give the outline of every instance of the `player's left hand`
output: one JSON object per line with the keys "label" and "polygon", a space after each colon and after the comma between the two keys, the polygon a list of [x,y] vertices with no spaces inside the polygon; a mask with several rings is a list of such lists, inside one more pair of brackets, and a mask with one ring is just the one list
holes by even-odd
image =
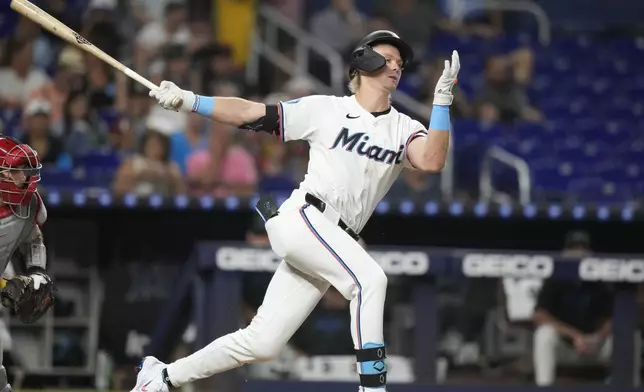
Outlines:
{"label": "player's left hand", "polygon": [[54,303],[54,298],[53,294],[54,290],[52,281],[45,273],[36,273],[29,276],[20,275],[8,280],[0,295],[0,300],[2,305],[13,310],[20,318],[25,323],[32,323],[41,318]]}
{"label": "player's left hand", "polygon": [[455,49],[452,54],[451,63],[449,60],[445,60],[445,67],[441,76],[436,84],[433,104],[435,105],[448,106],[452,104],[453,99],[452,88],[457,83],[457,79],[460,68],[460,61],[458,52]]}
{"label": "player's left hand", "polygon": [[160,83],[159,88],[151,90],[149,93],[150,96],[158,101],[159,105],[168,110],[179,111],[182,106],[184,99],[184,91],[173,82],[164,80]]}

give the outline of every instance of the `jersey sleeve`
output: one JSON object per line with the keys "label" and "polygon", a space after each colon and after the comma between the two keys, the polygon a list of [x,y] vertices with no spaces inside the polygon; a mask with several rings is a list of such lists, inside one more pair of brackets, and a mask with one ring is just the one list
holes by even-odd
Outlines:
{"label": "jersey sleeve", "polygon": [[280,136],[283,141],[304,140],[311,141],[315,132],[318,127],[317,121],[320,112],[324,109],[325,96],[315,96],[309,96],[288,101],[283,101],[278,103],[279,116],[280,120],[279,125]]}
{"label": "jersey sleeve", "polygon": [[408,148],[411,142],[419,138],[425,138],[428,132],[425,126],[419,122],[415,120],[410,120],[405,128],[405,131],[403,132],[405,149],[405,158],[403,162],[404,167],[412,169],[417,169],[413,162],[409,159],[408,153]]}

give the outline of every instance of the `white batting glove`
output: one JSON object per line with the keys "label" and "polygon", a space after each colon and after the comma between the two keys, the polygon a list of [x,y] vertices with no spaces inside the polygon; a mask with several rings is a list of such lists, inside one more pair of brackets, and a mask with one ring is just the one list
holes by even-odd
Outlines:
{"label": "white batting glove", "polygon": [[435,105],[448,106],[452,104],[453,99],[452,88],[457,82],[458,73],[460,69],[460,61],[458,52],[455,49],[452,54],[451,64],[449,60],[445,60],[445,68],[435,87],[434,99],[433,104]]}
{"label": "white batting glove", "polygon": [[159,105],[165,109],[177,111],[181,110],[190,111],[195,99],[194,92],[183,90],[174,83],[169,81],[162,81],[160,84],[158,89],[154,89],[149,92],[149,96],[158,101]]}
{"label": "white batting glove", "polygon": [[32,279],[34,287],[34,291],[39,289],[41,285],[46,285],[48,281],[46,276],[41,273],[35,273],[30,275],[31,280]]}

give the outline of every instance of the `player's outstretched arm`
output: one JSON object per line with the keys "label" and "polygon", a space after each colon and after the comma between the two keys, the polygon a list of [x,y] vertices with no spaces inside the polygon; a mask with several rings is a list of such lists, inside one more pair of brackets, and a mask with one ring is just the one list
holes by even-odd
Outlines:
{"label": "player's outstretched arm", "polygon": [[442,170],[445,164],[449,147],[451,122],[449,112],[449,108],[453,100],[452,89],[457,80],[458,73],[460,69],[460,59],[457,51],[453,51],[451,64],[447,59],[445,62],[445,68],[435,87],[433,106],[427,137],[422,137],[414,139],[407,148],[408,159],[419,169],[430,172],[436,172]]}
{"label": "player's outstretched arm", "polygon": [[197,95],[191,91],[183,90],[171,81],[162,81],[158,89],[154,89],[150,91],[149,95],[158,101],[158,102],[164,109],[178,111],[193,112],[209,118],[216,121],[238,127],[242,125],[254,122],[266,115],[266,104],[249,101],[241,98],[231,97],[209,97]]}

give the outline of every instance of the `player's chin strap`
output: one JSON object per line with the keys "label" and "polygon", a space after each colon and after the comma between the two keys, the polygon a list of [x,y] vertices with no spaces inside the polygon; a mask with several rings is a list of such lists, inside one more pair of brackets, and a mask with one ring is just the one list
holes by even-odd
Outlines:
{"label": "player's chin strap", "polygon": [[366,343],[362,349],[356,350],[356,354],[358,365],[358,369],[360,380],[360,386],[367,388],[384,388],[386,385],[386,375],[387,371],[385,362],[386,356],[386,347],[382,344],[370,343]]}

